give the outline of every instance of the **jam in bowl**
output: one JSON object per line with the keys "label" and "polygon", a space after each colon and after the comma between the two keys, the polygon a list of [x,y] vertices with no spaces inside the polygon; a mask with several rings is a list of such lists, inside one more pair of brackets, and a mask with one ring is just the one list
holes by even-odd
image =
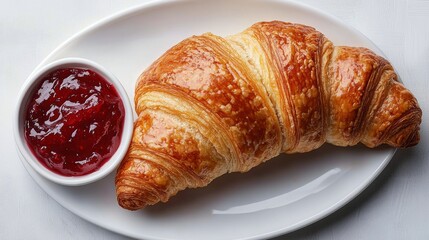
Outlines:
{"label": "jam in bowl", "polygon": [[123,158],[126,152],[132,137],[133,117],[132,109],[127,94],[117,79],[98,64],[88,60],[77,58],[69,58],[56,61],[42,68],[30,77],[25,84],[19,96],[15,125],[15,136],[18,148],[24,159],[41,175],[57,183],[65,185],[80,185],[92,182],[102,178],[114,170]]}

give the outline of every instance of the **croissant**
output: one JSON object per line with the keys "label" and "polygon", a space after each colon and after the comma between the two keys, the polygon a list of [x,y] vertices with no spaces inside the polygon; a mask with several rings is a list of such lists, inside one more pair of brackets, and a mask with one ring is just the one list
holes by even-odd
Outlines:
{"label": "croissant", "polygon": [[422,112],[414,96],[397,80],[397,76],[388,61],[365,48],[341,46],[336,46],[321,33],[309,26],[278,21],[257,23],[241,33],[223,38],[209,33],[188,38],[171,48],[140,75],[135,92],[135,105],[138,118],[135,123],[133,138],[127,154],[118,169],[115,182],[118,205],[130,210],[135,210],[167,200],[182,189],[206,186],[214,179],[228,172],[244,172],[282,153],[308,152],[319,147],[325,142],[340,146],[356,145],[360,142],[371,148],[384,144],[400,148],[412,146],[419,142],[419,128]]}

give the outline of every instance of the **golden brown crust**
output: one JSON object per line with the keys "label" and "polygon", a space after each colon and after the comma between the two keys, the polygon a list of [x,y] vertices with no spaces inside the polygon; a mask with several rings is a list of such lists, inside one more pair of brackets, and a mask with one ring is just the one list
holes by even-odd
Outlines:
{"label": "golden brown crust", "polygon": [[137,120],[131,146],[125,158],[128,160],[122,162],[116,177],[116,181],[119,204],[130,209],[138,209],[144,205],[153,204],[160,201],[167,201],[170,196],[187,187],[198,187],[207,185],[211,180],[227,171],[227,165],[224,158],[217,153],[212,144],[190,125],[182,122],[176,116],[160,111],[146,110],[142,111]]}
{"label": "golden brown crust", "polygon": [[320,51],[325,39],[323,35],[312,27],[296,24],[280,22],[262,22],[253,25],[251,29],[260,42],[264,47],[265,53],[272,62],[276,77],[273,79],[279,92],[279,101],[273,98],[273,101],[278,101],[278,111],[284,123],[285,129],[284,135],[287,140],[283,147],[283,152],[305,152],[319,147],[324,141],[322,101],[322,97],[320,89]]}
{"label": "golden brown crust", "polygon": [[147,90],[155,87],[171,89],[191,97],[190,101],[197,102],[208,110],[210,114],[221,122],[223,131],[227,132],[237,156],[240,163],[235,170],[246,171],[256,162],[260,162],[264,159],[277,155],[278,149],[273,153],[271,149],[280,144],[279,125],[268,100],[253,83],[251,78],[247,74],[247,66],[239,59],[233,57],[231,51],[225,44],[223,39],[210,35],[204,35],[190,38],[180,43],[168,51],[153,68],[142,75],[136,90],[136,96],[144,94]]}
{"label": "golden brown crust", "polygon": [[392,67],[386,60],[366,48],[346,47],[336,47],[314,28],[302,25],[275,21],[257,23],[242,33],[223,38],[210,34],[188,38],[170,49],[147,69],[139,78],[136,88],[135,100],[138,119],[135,124],[133,139],[127,155],[118,170],[116,178],[116,191],[119,204],[124,208],[135,210],[161,201],[165,202],[179,191],[184,189],[204,186],[226,172],[245,171],[281,153],[305,152],[317,148],[326,141],[339,146],[355,145],[360,142],[372,148],[384,143],[396,147],[405,147],[418,144],[421,111],[414,96],[399,83]]}

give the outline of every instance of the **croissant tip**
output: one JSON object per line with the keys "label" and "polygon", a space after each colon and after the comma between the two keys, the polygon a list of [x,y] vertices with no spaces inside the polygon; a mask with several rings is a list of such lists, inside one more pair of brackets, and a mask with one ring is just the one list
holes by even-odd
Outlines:
{"label": "croissant tip", "polygon": [[414,134],[410,134],[408,137],[407,141],[405,141],[406,143],[403,148],[412,147],[418,144],[420,140],[420,135],[418,129],[417,130],[412,133]]}
{"label": "croissant tip", "polygon": [[385,143],[391,146],[398,148],[407,148],[412,147],[418,144],[420,140],[420,136],[419,131],[420,128],[419,125],[412,125],[408,127],[404,129],[403,129],[396,134],[390,137]]}
{"label": "croissant tip", "polygon": [[125,197],[120,195],[117,198],[118,205],[125,209],[129,210],[134,211],[144,208],[146,205],[139,199],[134,197],[126,196]]}

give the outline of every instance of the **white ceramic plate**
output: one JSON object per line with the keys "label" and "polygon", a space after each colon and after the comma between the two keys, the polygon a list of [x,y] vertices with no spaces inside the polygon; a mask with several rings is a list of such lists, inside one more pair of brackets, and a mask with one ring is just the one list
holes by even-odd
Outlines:
{"label": "white ceramic plate", "polygon": [[[104,228],[126,235],[138,238],[161,239],[250,239],[271,237],[293,231],[321,219],[344,205],[360,193],[384,168],[395,152],[392,148],[367,149],[361,146],[349,148],[339,148],[331,146],[326,146],[307,154],[282,155],[244,174],[230,174],[217,179],[205,188],[189,190],[180,193],[166,204],[160,204],[141,211],[132,212],[122,209],[117,205],[114,190],[114,174],[101,181],[83,187],[66,187],[52,183],[38,175],[28,165],[26,168],[38,184],[52,197],[66,208],[85,219]],[[144,69],[171,46],[189,36],[210,31],[221,36],[238,32],[248,27],[255,22],[265,20],[281,20],[301,23],[314,26],[338,45],[364,46],[382,54],[365,36],[331,16],[301,4],[279,1],[187,1],[185,2],[162,2],[146,4],[120,13],[101,21],[77,34],[60,46],[41,63],[39,67],[59,58],[68,57],[83,57],[97,62],[111,71],[120,79],[132,99],[134,95],[135,80]]]}

